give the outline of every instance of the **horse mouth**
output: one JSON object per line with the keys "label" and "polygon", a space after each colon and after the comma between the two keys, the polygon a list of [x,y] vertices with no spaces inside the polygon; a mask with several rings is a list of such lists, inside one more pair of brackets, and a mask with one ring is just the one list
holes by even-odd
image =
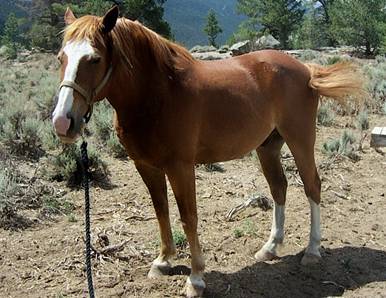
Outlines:
{"label": "horse mouth", "polygon": [[72,144],[76,142],[81,135],[84,128],[84,124],[82,123],[76,123],[72,118],[71,120],[71,124],[66,134],[66,135],[57,134],[61,142],[67,144]]}

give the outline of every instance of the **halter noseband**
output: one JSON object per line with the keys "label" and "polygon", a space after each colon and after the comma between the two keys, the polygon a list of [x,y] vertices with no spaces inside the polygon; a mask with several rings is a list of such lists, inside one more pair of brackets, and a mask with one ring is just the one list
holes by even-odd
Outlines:
{"label": "halter noseband", "polygon": [[111,76],[113,68],[111,64],[105,76],[99,85],[94,89],[90,92],[88,92],[78,84],[73,81],[66,80],[62,81],[59,87],[59,91],[60,91],[62,87],[68,87],[73,89],[83,96],[89,108],[85,116],[84,117],[85,123],[88,123],[91,117],[93,109],[93,101],[96,96],[105,86],[109,80]]}

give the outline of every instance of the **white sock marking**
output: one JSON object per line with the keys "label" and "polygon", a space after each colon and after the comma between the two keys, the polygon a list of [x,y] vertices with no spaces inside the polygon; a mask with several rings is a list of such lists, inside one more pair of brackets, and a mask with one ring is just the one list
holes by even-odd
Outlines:
{"label": "white sock marking", "polygon": [[306,249],[306,253],[312,254],[318,256],[320,256],[320,252],[319,250],[321,237],[320,224],[320,206],[314,202],[311,198],[308,198],[310,204],[311,214],[311,224],[310,235],[309,244],[307,248]]}
{"label": "white sock marking", "polygon": [[204,281],[200,275],[191,274],[187,279],[187,284],[190,284],[197,287],[204,288],[206,286]]}
{"label": "white sock marking", "polygon": [[279,205],[275,202],[274,206],[272,224],[270,237],[263,247],[266,250],[275,255],[277,255],[277,249],[279,245],[283,243],[284,236],[284,232],[285,210],[285,205]]}

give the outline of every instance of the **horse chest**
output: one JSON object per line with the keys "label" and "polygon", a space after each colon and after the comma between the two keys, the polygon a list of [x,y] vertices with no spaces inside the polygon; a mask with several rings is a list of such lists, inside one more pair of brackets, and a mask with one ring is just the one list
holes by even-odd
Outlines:
{"label": "horse chest", "polygon": [[116,127],[117,134],[120,141],[124,147],[129,157],[134,160],[145,160],[154,164],[159,162],[163,155],[159,149],[159,148],[163,147],[158,144],[154,135],[155,134],[154,129],[148,128],[150,127],[142,126],[138,123],[134,127],[126,126],[127,127],[117,126]]}

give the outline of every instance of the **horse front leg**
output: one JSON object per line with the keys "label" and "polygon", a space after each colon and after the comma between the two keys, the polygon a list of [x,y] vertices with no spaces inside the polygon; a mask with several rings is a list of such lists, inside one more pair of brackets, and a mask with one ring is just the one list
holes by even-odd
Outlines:
{"label": "horse front leg", "polygon": [[184,231],[187,237],[191,253],[191,273],[187,280],[185,288],[185,293],[187,297],[201,297],[205,288],[205,283],[203,279],[205,264],[202,254],[197,233],[197,212],[195,186],[195,178],[194,165],[192,164],[178,163],[167,168],[166,173],[168,177],[176,199]]}
{"label": "horse front leg", "polygon": [[150,193],[159,224],[161,240],[161,244],[159,256],[153,261],[151,268],[148,274],[148,278],[155,278],[160,276],[169,274],[171,266],[169,259],[174,256],[176,251],[172,236],[170,224],[166,182],[165,173],[158,169],[149,166],[139,162],[135,162],[136,167],[147,187]]}

